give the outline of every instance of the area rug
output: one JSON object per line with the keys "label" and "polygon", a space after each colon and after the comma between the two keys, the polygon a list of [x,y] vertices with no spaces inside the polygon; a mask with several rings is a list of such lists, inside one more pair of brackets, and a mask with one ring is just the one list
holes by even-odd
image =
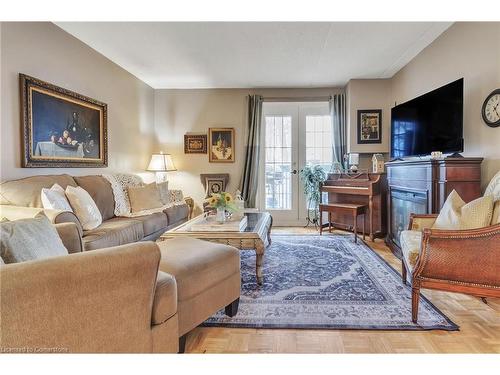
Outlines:
{"label": "area rug", "polygon": [[421,296],[418,324],[411,323],[411,288],[402,284],[401,277],[392,267],[361,240],[354,244],[352,235],[334,234],[336,235],[272,235],[272,246],[266,250],[263,269],[264,281],[262,286],[256,285],[255,272],[255,255],[253,251],[241,251],[242,290],[238,314],[232,318],[227,317],[222,310],[206,321],[203,326],[254,328],[400,330],[458,330],[458,326],[451,321],[425,298]]}

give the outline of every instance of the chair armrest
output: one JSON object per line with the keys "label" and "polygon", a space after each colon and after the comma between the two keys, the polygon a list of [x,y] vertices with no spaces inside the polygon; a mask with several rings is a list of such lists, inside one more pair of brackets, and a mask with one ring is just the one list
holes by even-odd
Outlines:
{"label": "chair armrest", "polygon": [[500,224],[492,226],[469,230],[449,230],[423,229],[422,250],[413,272],[413,277],[419,279],[426,279],[443,280],[459,284],[467,285],[471,284],[494,288],[500,288]]}
{"label": "chair armrest", "polygon": [[65,223],[55,224],[54,226],[60,237],[64,245],[69,253],[75,253],[84,251],[84,248],[81,234],[78,227],[75,223],[71,222],[72,223]]}
{"label": "chair armrest", "polygon": [[185,197],[184,200],[187,205],[188,205],[189,209],[188,219],[191,219],[193,214],[194,206],[194,202],[193,198],[189,197]]}
{"label": "chair armrest", "polygon": [[438,216],[438,214],[417,214],[412,213],[410,216],[409,225],[408,230],[422,230],[426,228],[431,228],[435,221]]}
{"label": "chair armrest", "polygon": [[157,278],[153,305],[152,320],[153,325],[161,324],[177,313],[177,286],[175,278],[171,275],[167,273],[159,271]]}
{"label": "chair armrest", "polygon": [[61,351],[80,352],[148,352],[152,350],[151,322],[153,301],[160,255],[159,247],[154,242],[141,242],[127,245],[51,258],[7,265],[0,267],[1,286],[1,306],[2,336],[0,345],[5,348],[56,348]]}
{"label": "chair armrest", "polygon": [[80,222],[74,213],[69,211],[56,210],[31,207],[27,207],[7,205],[0,205],[0,217],[4,217],[10,220],[15,220],[29,218],[33,218],[40,213],[44,213],[51,222],[51,223],[55,224],[71,222],[76,224],[81,236],[83,230]]}

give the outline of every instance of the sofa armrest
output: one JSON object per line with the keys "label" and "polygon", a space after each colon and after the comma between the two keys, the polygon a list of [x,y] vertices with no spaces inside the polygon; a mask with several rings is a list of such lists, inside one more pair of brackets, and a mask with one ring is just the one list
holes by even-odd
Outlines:
{"label": "sofa armrest", "polygon": [[417,230],[421,231],[426,228],[431,228],[433,225],[435,221],[438,216],[438,214],[412,214],[414,213],[410,214],[410,218],[408,230]]}
{"label": "sofa armrest", "polygon": [[159,271],[157,278],[155,292],[153,305],[152,320],[153,325],[161,324],[173,316],[177,313],[177,286],[175,278],[171,275],[167,273]]}
{"label": "sofa armrest", "polygon": [[51,222],[51,223],[56,224],[71,222],[76,224],[81,235],[83,230],[80,222],[74,213],[69,211],[56,210],[31,207],[27,207],[7,205],[0,205],[0,217],[4,217],[10,220],[15,220],[29,218],[33,218],[40,213],[44,213]]}
{"label": "sofa armrest", "polygon": [[152,348],[151,322],[153,301],[160,255],[159,247],[154,242],[141,242],[117,247],[27,262],[5,265],[0,268],[1,286],[1,306],[2,336],[0,345],[4,348],[54,348],[59,351],[82,352],[150,352]]}
{"label": "sofa armrest", "polygon": [[418,279],[437,280],[445,281],[462,285],[478,285],[487,287],[496,288],[500,295],[500,252],[500,224],[488,227],[468,230],[449,230],[423,229],[422,250],[413,272],[413,277]]}
{"label": "sofa armrest", "polygon": [[54,226],[58,233],[64,245],[69,253],[75,253],[84,251],[84,248],[81,233],[78,228],[76,224],[72,222],[56,224]]}

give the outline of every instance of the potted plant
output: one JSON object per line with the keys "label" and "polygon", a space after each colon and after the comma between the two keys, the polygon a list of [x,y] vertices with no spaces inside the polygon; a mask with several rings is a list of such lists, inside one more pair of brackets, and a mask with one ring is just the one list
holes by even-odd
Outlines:
{"label": "potted plant", "polygon": [[219,193],[215,193],[205,200],[207,201],[208,207],[217,209],[216,221],[223,224],[226,220],[226,211],[233,212],[237,211],[237,208],[234,202],[234,199],[230,193],[224,192]]}
{"label": "potted plant", "polygon": [[[304,193],[306,195],[308,204],[307,217],[307,225],[312,222],[317,226],[319,211],[319,204],[321,200],[321,194],[320,189],[321,185],[326,179],[326,174],[324,170],[321,166],[317,165],[313,166],[307,165],[301,170],[300,175],[301,179],[303,183]],[[314,215],[311,220],[310,212],[313,211]]]}

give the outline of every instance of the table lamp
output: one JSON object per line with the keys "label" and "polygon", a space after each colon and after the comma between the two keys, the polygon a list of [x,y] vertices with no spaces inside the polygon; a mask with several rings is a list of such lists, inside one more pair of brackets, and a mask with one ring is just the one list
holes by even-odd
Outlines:
{"label": "table lamp", "polygon": [[159,183],[167,181],[166,176],[166,172],[175,171],[177,170],[173,162],[171,155],[162,152],[158,153],[152,154],[150,162],[147,168],[147,171],[155,172],[156,176],[156,182]]}

